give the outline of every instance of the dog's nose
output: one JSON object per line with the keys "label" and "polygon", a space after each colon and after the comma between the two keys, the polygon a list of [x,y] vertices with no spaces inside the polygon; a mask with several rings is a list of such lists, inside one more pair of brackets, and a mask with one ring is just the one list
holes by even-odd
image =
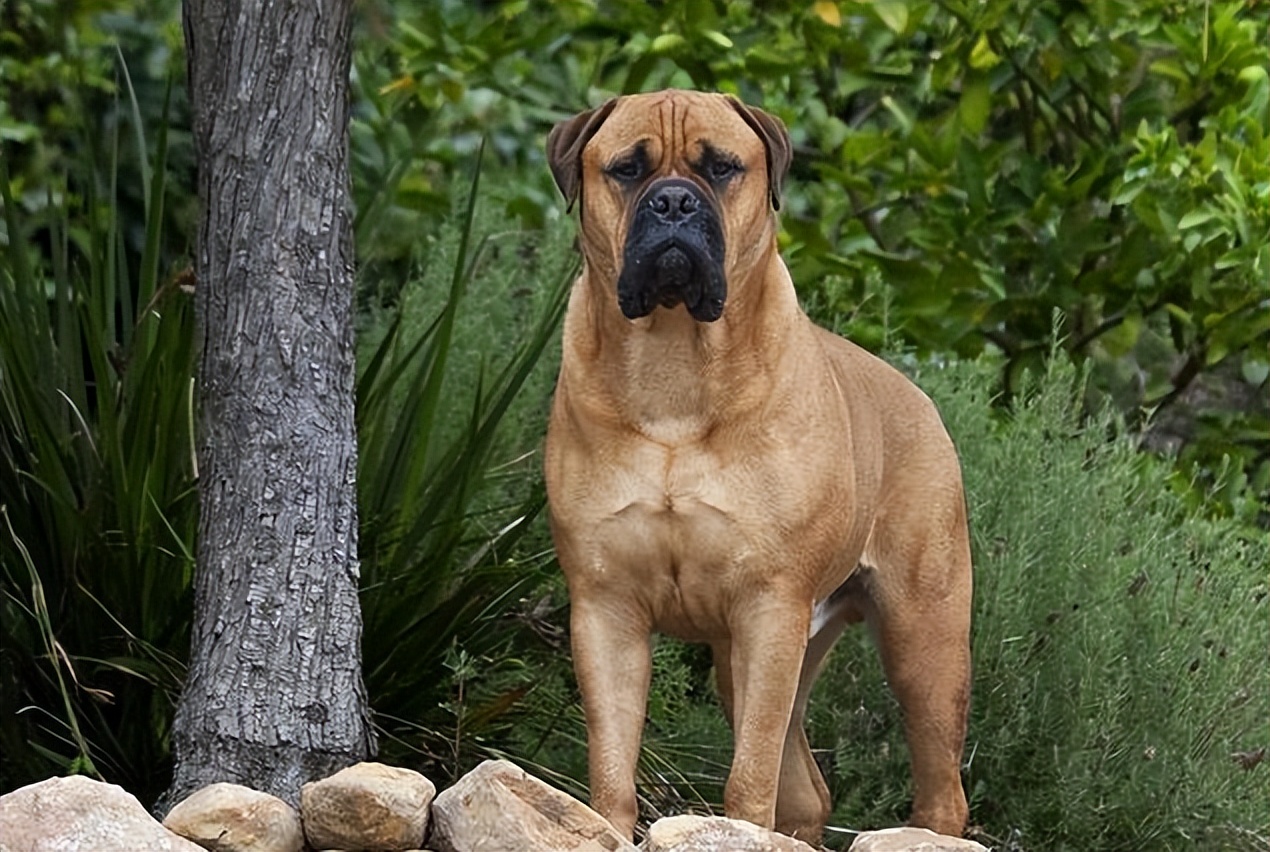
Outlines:
{"label": "dog's nose", "polygon": [[681,184],[666,184],[655,189],[650,195],[647,202],[655,215],[667,222],[681,221],[692,217],[700,208],[700,199],[690,188]]}

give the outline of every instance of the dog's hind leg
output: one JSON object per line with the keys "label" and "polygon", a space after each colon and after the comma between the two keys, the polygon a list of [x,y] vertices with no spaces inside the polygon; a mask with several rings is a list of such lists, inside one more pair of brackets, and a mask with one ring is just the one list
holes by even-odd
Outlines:
{"label": "dog's hind leg", "polygon": [[734,727],[733,714],[733,688],[731,666],[731,643],[721,640],[711,644],[712,658],[715,668],[717,689],[724,714],[729,726]]}
{"label": "dog's hind leg", "polygon": [[849,580],[814,609],[808,645],[801,669],[799,686],[790,723],[785,740],[776,808],[776,829],[814,846],[819,845],[832,805],[827,785],[811,751],[804,728],[806,707],[813,687],[827,657],[846,626],[862,619],[857,607],[858,584],[853,580]]}
{"label": "dog's hind leg", "polygon": [[968,810],[960,775],[960,763],[966,734],[971,672],[969,636],[971,615],[971,574],[969,546],[965,536],[964,509],[958,509],[959,530],[948,536],[921,535],[913,525],[904,525],[895,531],[912,532],[899,547],[885,549],[887,556],[868,585],[871,602],[865,613],[876,640],[888,682],[902,709],[914,784],[914,803],[909,823],[958,837],[966,825]]}

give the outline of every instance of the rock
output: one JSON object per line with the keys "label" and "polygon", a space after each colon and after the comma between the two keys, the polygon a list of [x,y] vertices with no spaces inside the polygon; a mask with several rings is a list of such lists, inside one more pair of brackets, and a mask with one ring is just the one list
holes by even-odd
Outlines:
{"label": "rock", "polygon": [[433,830],[428,845],[439,852],[636,852],[636,848],[618,834],[605,819],[577,800],[553,788],[508,761],[486,761],[436,797],[432,810]]}
{"label": "rock", "polygon": [[277,797],[236,784],[216,783],[200,789],[173,807],[163,822],[168,829],[214,852],[301,852],[304,846],[304,835],[299,815],[291,806]]}
{"label": "rock", "polygon": [[715,852],[720,849],[729,852],[815,852],[812,847],[803,842],[744,821],[715,816],[680,815],[660,819],[650,827],[642,848],[646,852]]}
{"label": "rock", "polygon": [[911,827],[900,827],[860,833],[847,852],[987,852],[986,847],[974,841],[935,833],[927,829]]}
{"label": "rock", "polygon": [[0,797],[0,852],[135,852],[142,849],[152,852],[202,852],[200,847],[170,832],[156,821],[133,796],[119,787],[79,776],[50,779],[18,789]]}
{"label": "rock", "polygon": [[301,788],[301,811],[305,834],[312,848],[327,850],[375,850],[381,852],[418,849],[422,847],[429,821],[429,806],[435,794],[435,786],[424,776],[411,770],[374,763],[360,763],[319,781],[306,784]]}

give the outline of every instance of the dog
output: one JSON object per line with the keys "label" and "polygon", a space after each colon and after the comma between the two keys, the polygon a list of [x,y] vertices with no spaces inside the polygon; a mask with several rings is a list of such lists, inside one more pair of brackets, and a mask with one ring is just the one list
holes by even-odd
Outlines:
{"label": "dog", "polygon": [[550,526],[569,594],[572,654],[586,718],[591,805],[629,838],[638,819],[635,774],[650,678],[653,631],[711,646],[721,702],[734,733],[734,755],[724,793],[725,814],[818,844],[832,803],[802,727],[809,694],[829,650],[848,624],[864,621],[876,639],[887,679],[903,710],[914,785],[911,824],[959,836],[969,815],[960,774],[970,688],[971,558],[960,464],[933,403],[897,370],[855,345],[814,325],[801,309],[777,244],[777,214],[792,155],[789,135],[779,119],[728,96],[675,90],[617,98],[554,126],[546,143],[549,166],[570,210],[577,205],[582,271],[571,289],[562,336],[562,362],[543,451]]}

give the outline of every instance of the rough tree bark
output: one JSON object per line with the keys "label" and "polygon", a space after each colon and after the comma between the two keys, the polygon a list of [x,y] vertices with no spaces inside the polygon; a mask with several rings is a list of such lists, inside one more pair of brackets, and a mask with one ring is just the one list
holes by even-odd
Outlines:
{"label": "rough tree bark", "polygon": [[352,250],[348,168],[350,0],[185,0],[184,17],[202,215],[197,252],[197,312],[202,340],[198,460],[201,505],[190,668],[172,732],[176,773],[161,808],[210,782],[233,780],[296,802],[301,784],[369,756],[375,750],[361,671],[355,473]]}

